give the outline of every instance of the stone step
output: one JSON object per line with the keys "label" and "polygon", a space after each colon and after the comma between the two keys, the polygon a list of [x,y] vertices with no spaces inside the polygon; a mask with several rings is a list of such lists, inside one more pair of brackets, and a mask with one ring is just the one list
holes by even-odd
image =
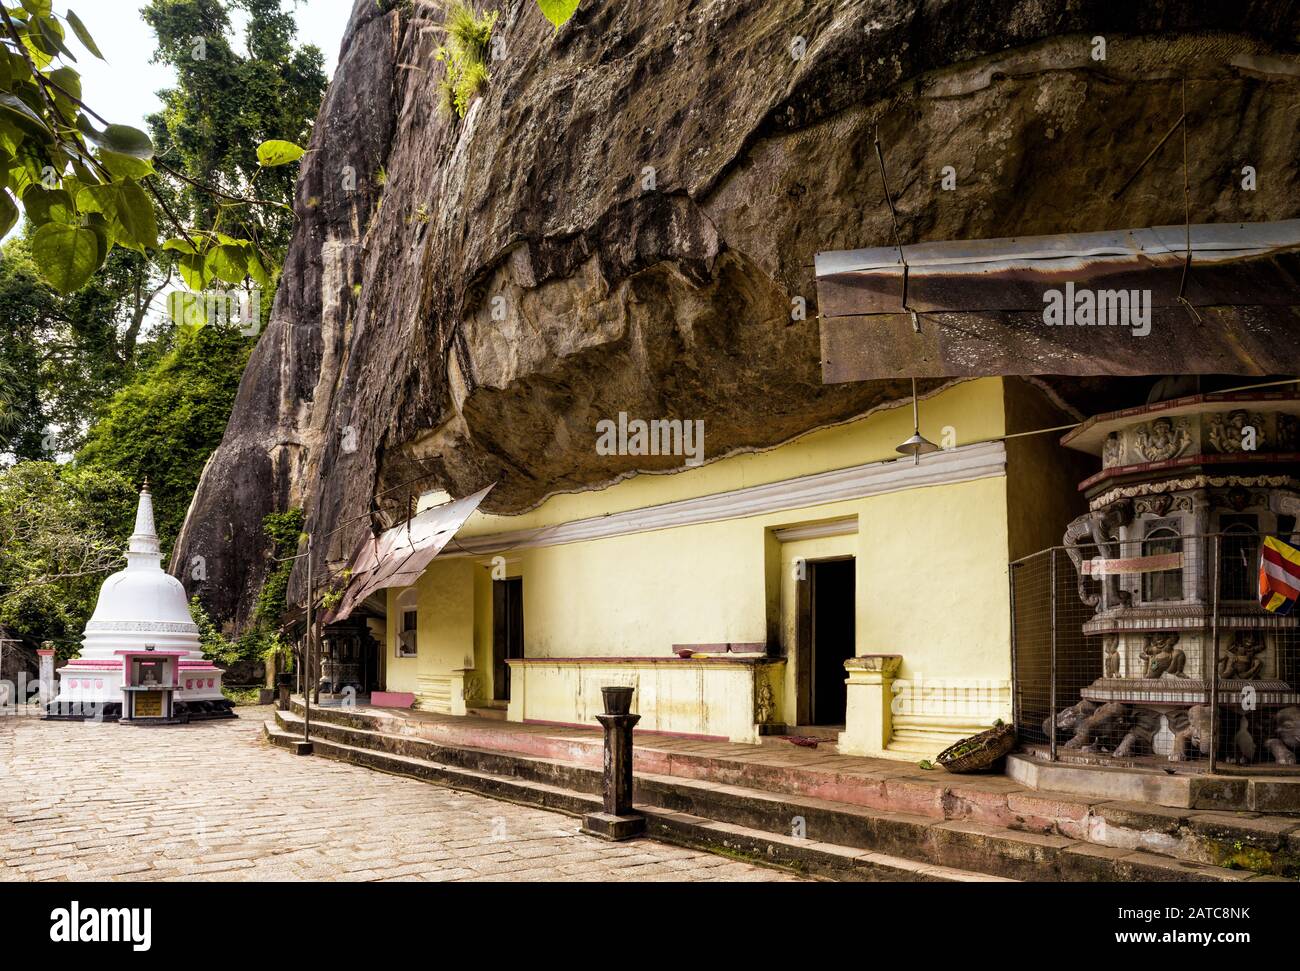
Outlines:
{"label": "stone step", "polygon": [[[913,868],[941,866],[971,873],[1018,879],[1119,880],[1240,880],[1253,878],[1253,874],[1173,858],[1140,846],[1101,846],[1057,834],[1019,831],[970,819],[950,819],[862,807],[816,797],[791,795],[704,780],[637,772],[635,798],[639,811],[685,815],[761,834],[773,857],[799,867],[792,850],[779,847],[831,846],[849,860],[873,853],[908,861]],[[424,739],[325,723],[313,723],[319,754],[448,785],[468,787],[495,796],[580,814],[596,804],[603,780],[597,767],[545,757],[443,745]],[[286,745],[300,737],[301,721],[294,715],[277,712],[277,723],[267,728],[272,740]],[[726,831],[691,832],[704,842]]]}
{"label": "stone step", "polygon": [[[637,808],[647,819],[647,834],[662,841],[732,856],[769,866],[777,866],[813,876],[843,881],[879,882],[1005,882],[1005,878],[924,863],[882,853],[847,848],[767,832],[638,803]],[[601,810],[601,797],[588,793],[579,793],[537,781],[470,770],[315,737],[312,754],[507,801],[579,816]],[[300,742],[302,735],[285,730],[275,722],[265,723],[266,739],[278,746],[293,750]]]}
{"label": "stone step", "polygon": [[[946,821],[963,821],[1023,832],[1060,836],[1105,847],[1162,854],[1186,862],[1238,866],[1263,873],[1300,877],[1300,817],[1269,816],[1267,827],[1245,824],[1225,827],[1225,820],[1246,820],[1246,816],[1204,809],[1181,809],[1157,831],[1148,830],[1146,821],[1123,810],[1131,802],[1147,801],[1145,796],[1091,798],[1076,793],[1027,788],[1023,782],[1000,775],[952,775],[939,770],[924,772],[878,760],[862,760],[785,745],[799,762],[753,758],[756,752],[770,753],[771,748],[706,745],[657,748],[652,735],[635,749],[636,777],[660,776],[736,786],[794,797],[805,796],[890,812],[904,812]],[[526,756],[598,770],[603,762],[600,734],[576,731],[542,732],[531,726],[485,724],[472,719],[411,720],[385,712],[334,709],[323,714],[330,722],[440,745],[444,754],[429,757],[455,760],[462,751],[479,750],[471,757],[478,762],[489,755]],[[1214,815],[1213,835],[1196,822],[1204,815]],[[715,753],[741,749],[736,756]]]}

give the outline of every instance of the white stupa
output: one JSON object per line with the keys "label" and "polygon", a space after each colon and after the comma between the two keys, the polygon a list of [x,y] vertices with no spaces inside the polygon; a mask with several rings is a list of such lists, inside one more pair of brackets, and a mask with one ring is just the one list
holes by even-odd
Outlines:
{"label": "white stupa", "polygon": [[203,656],[198,629],[191,617],[183,584],[162,569],[151,495],[146,482],[140,494],[134,530],[129,542],[126,568],[110,576],[102,585],[95,610],[86,627],[80,656],[58,671],[59,691],[48,712],[53,717],[116,719],[123,713],[124,656],[144,649],[174,660],[176,714],[191,717],[230,716],[232,704],[221,693],[221,670]]}

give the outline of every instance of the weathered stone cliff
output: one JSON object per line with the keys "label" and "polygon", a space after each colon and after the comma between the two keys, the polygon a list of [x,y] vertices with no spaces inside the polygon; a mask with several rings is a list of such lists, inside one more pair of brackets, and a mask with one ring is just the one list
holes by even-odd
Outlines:
{"label": "weathered stone cliff", "polygon": [[[1109,229],[1183,222],[1182,146],[1172,139],[1120,197],[1111,200],[1179,115],[1185,78],[1192,222],[1267,220],[1300,216],[1300,63],[1295,56],[1300,4],[1254,0],[1210,3],[1061,0],[655,0],[590,0],[556,33],[529,0],[504,0],[496,31],[506,56],[492,63],[492,82],[462,120],[437,112],[441,3],[357,1],[337,69],[300,174],[297,228],[271,318],[248,367],[224,441],[204,472],[173,565],[204,555],[208,580],[192,586],[223,619],[245,618],[265,570],[261,517],[292,504],[306,507],[321,564],[352,549],[373,494],[401,507],[409,491],[440,486],[459,496],[498,480],[488,506],[497,513],[522,510],[561,490],[581,489],[681,461],[596,455],[595,422],[623,411],[635,416],[705,418],[707,458],[768,445],[900,399],[905,381],[822,386],[812,261],[815,251],[890,244],[893,236],[874,144],[877,131],[905,242]],[[1240,188],[1242,166],[1258,171],[1257,190]],[[944,166],[955,169],[956,188],[941,185]],[[1083,382],[1057,383],[1067,400]],[[800,296],[808,319],[791,319]]]}

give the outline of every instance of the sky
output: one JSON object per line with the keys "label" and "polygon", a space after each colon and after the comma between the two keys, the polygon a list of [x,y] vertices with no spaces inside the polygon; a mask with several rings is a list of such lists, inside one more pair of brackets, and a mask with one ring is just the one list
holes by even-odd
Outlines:
{"label": "sky", "polygon": [[[150,63],[155,41],[152,32],[137,13],[144,0],[70,0],[70,4],[82,20],[107,59],[106,63],[82,52],[79,44],[70,45],[77,56],[85,100],[109,121],[144,128],[144,118],[160,106],[154,92],[171,84],[174,76],[169,69]],[[298,28],[298,44],[311,43],[320,48],[324,56],[327,75],[332,76],[343,34],[355,0],[283,0],[282,7],[294,7]],[[55,0],[55,13],[65,13],[68,5],[64,0]]]}

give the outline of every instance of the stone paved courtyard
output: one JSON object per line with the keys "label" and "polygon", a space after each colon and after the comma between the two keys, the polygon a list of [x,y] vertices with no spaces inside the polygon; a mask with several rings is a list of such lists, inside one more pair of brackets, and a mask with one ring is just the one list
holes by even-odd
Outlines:
{"label": "stone paved courtyard", "polygon": [[580,834],[576,818],[494,800],[322,759],[298,757],[264,743],[261,729],[270,709],[240,708],[240,719],[169,728],[146,728],[1,718],[0,734],[0,880],[417,880],[780,881],[797,879],[789,874],[647,840],[612,845]]}

